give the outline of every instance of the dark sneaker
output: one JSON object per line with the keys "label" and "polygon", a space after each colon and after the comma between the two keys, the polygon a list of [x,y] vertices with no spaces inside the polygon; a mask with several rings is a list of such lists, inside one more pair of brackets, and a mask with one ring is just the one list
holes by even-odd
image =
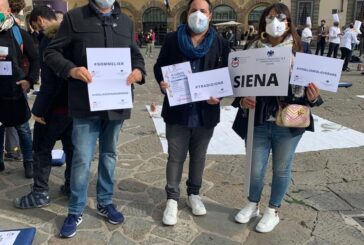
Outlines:
{"label": "dark sneaker", "polygon": [[3,161],[0,161],[0,172],[4,171],[5,170],[5,166]]}
{"label": "dark sneaker", "polygon": [[18,208],[23,209],[38,208],[46,206],[50,203],[50,199],[48,193],[49,192],[41,192],[31,191],[29,194],[15,199],[14,202],[15,207]]}
{"label": "dark sneaker", "polygon": [[69,184],[65,184],[60,187],[60,192],[64,195],[69,197],[71,192]]}
{"label": "dark sneaker", "polygon": [[33,178],[33,163],[32,161],[28,161],[23,163],[25,176],[27,178]]}
{"label": "dark sneaker", "polygon": [[82,222],[82,213],[81,215],[69,214],[65,220],[63,225],[60,231],[60,237],[65,238],[70,238],[76,235],[77,226],[81,224]]}
{"label": "dark sneaker", "polygon": [[8,152],[4,154],[4,159],[7,161],[22,161],[22,157],[21,157],[20,153],[16,152]]}
{"label": "dark sneaker", "polygon": [[98,214],[104,217],[106,217],[108,218],[108,222],[115,225],[118,224],[122,223],[124,221],[124,217],[122,213],[117,210],[114,204],[110,204],[105,206],[101,206],[100,204],[97,204],[97,208]]}

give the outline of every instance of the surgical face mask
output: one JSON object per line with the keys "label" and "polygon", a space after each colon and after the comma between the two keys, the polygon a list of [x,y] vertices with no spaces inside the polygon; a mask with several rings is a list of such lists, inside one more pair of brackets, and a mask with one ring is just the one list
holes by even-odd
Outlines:
{"label": "surgical face mask", "polygon": [[266,33],[272,37],[280,37],[285,33],[286,29],[286,23],[282,21],[282,22],[280,21],[276,18],[274,18],[274,20],[266,25]]}
{"label": "surgical face mask", "polygon": [[207,16],[200,11],[197,11],[189,15],[188,20],[188,25],[191,30],[196,34],[199,34],[207,30],[209,26],[209,20]]}
{"label": "surgical face mask", "polygon": [[114,5],[115,0],[95,0],[95,2],[100,8],[105,9],[109,8]]}
{"label": "surgical face mask", "polygon": [[3,23],[5,20],[5,15],[2,13],[0,13],[0,23]]}

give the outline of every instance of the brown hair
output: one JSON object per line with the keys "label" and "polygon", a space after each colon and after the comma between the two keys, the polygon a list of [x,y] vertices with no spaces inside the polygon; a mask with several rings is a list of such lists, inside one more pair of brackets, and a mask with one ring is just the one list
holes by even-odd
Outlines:
{"label": "brown hair", "polygon": [[[190,0],[188,3],[187,8],[187,12],[190,10],[191,6],[194,1],[195,0]],[[208,4],[209,6],[209,10],[212,14],[212,9],[213,11],[212,6],[212,5],[210,1],[211,0],[205,0]]]}
{"label": "brown hair", "polygon": [[278,14],[282,14],[286,15],[289,28],[289,31],[284,34],[285,39],[288,35],[292,35],[293,41],[293,45],[292,49],[294,53],[303,51],[303,49],[301,45],[301,40],[297,32],[296,27],[292,22],[292,20],[290,12],[288,8],[285,4],[279,3],[275,3],[268,7],[264,10],[260,19],[258,30],[258,35],[256,39],[253,41],[255,41],[261,38],[261,35],[267,35],[265,34],[266,22],[266,18],[269,14],[272,9],[274,9],[277,13]]}
{"label": "brown hair", "polygon": [[18,13],[26,7],[25,1],[23,0],[8,0],[9,6],[10,8],[12,13],[15,14],[20,14]]}

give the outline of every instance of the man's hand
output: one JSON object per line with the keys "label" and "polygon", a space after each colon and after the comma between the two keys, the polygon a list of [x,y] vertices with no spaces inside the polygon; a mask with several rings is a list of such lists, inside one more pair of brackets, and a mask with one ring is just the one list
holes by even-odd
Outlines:
{"label": "man's hand", "polygon": [[134,69],[130,75],[128,77],[127,81],[129,85],[134,84],[134,83],[142,81],[143,76],[142,75],[141,71],[138,69]]}
{"label": "man's hand", "polygon": [[207,102],[209,105],[216,105],[220,103],[220,100],[218,98],[214,97],[210,97],[209,101],[208,99]]}
{"label": "man's hand", "polygon": [[90,72],[84,67],[74,67],[76,68],[72,68],[69,73],[70,76],[75,79],[80,80],[86,83],[91,83],[92,81],[92,76]]}
{"label": "man's hand", "polygon": [[45,119],[42,117],[35,116],[33,113],[33,119],[36,120],[34,121],[43,125],[46,125]]}
{"label": "man's hand", "polygon": [[4,55],[0,55],[0,60],[5,60],[6,58],[6,56]]}
{"label": "man's hand", "polygon": [[30,82],[26,80],[20,80],[22,81],[18,81],[16,84],[21,86],[23,91],[24,92],[28,92],[30,88]]}
{"label": "man's hand", "polygon": [[169,87],[169,83],[164,81],[161,81],[159,84],[162,91],[165,92],[166,92]]}

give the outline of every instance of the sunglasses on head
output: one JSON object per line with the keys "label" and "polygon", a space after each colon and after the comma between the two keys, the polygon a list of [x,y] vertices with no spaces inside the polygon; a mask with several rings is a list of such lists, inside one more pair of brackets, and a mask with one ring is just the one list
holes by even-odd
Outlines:
{"label": "sunglasses on head", "polygon": [[274,15],[270,15],[265,18],[266,22],[266,23],[270,23],[273,22],[274,18],[277,18],[278,21],[282,22],[286,20],[287,18],[287,16],[285,14],[281,13],[282,14]]}

